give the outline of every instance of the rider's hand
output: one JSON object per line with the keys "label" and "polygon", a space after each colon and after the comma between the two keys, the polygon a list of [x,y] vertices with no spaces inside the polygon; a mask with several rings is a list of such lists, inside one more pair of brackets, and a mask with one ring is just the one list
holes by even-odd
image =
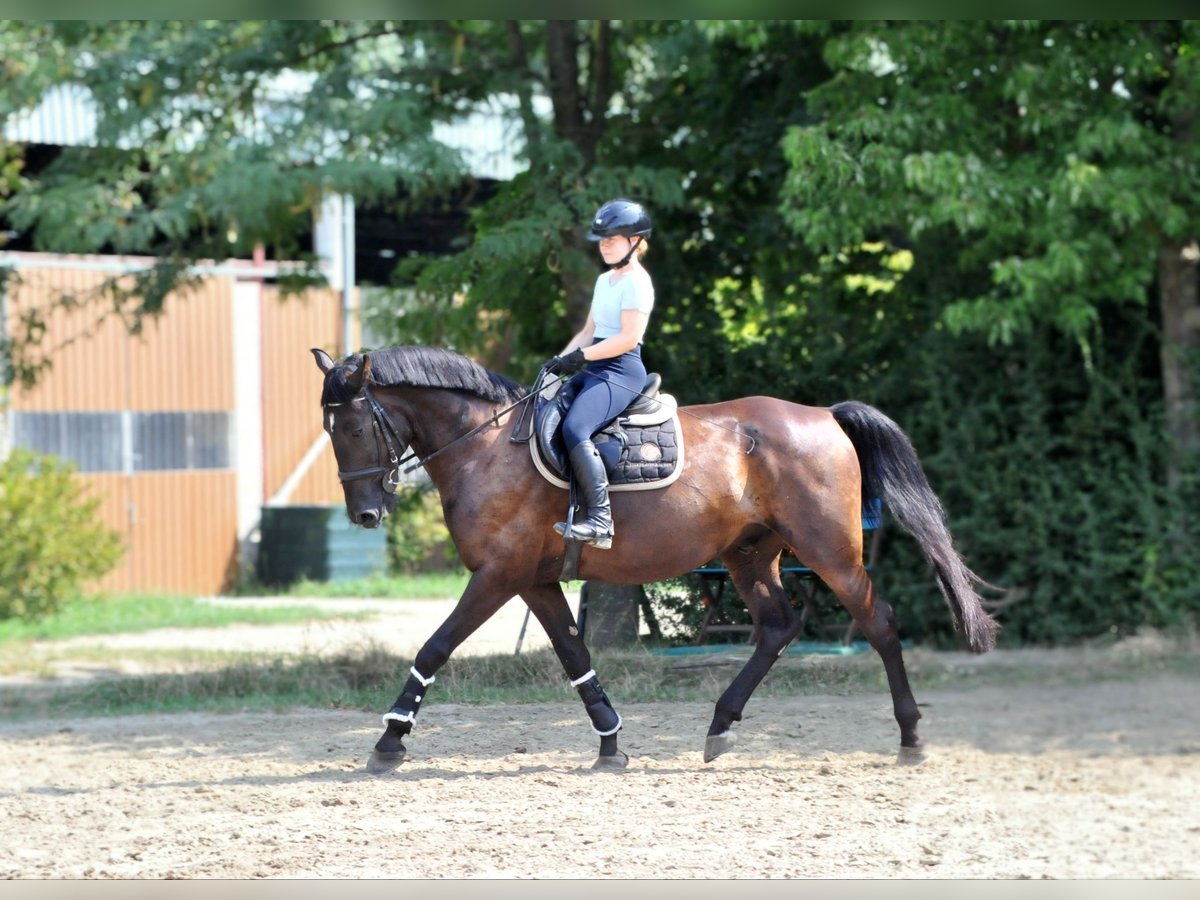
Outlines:
{"label": "rider's hand", "polygon": [[546,370],[552,374],[569,375],[579,372],[587,365],[587,361],[582,349],[577,348],[570,353],[552,358],[545,364]]}

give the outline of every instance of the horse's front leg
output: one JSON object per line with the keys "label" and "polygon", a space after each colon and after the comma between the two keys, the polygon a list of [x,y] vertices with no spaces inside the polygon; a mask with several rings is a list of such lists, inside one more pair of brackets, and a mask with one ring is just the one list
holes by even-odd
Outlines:
{"label": "horse's front leg", "polygon": [[402,763],[407,751],[402,739],[411,732],[421,703],[437,672],[447,661],[455,649],[512,597],[512,592],[504,588],[504,579],[484,568],[474,573],[454,610],[421,648],[402,691],[388,712],[383,715],[385,731],[376,744],[368,763],[368,770],[374,774],[382,774],[394,769]]}
{"label": "horse's front leg", "polygon": [[535,586],[525,591],[521,595],[544,629],[571,683],[579,693],[594,730],[600,737],[599,755],[592,768],[625,769],[629,757],[618,748],[617,735],[621,727],[621,719],[612,706],[591,666],[590,654],[582,638],[560,585],[555,582]]}

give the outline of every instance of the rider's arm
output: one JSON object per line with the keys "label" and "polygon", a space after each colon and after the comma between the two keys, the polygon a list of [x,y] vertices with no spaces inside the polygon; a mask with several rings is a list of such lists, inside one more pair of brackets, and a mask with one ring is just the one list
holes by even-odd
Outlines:
{"label": "rider's arm", "polygon": [[593,339],[595,328],[595,323],[590,311],[584,326],[571,340],[562,351],[560,355],[564,356],[576,349],[590,345]]}
{"label": "rider's arm", "polygon": [[638,309],[623,309],[620,316],[621,328],[619,333],[594,344],[583,345],[584,356],[589,360],[600,360],[619,356],[631,350],[642,342],[649,320],[649,314]]}

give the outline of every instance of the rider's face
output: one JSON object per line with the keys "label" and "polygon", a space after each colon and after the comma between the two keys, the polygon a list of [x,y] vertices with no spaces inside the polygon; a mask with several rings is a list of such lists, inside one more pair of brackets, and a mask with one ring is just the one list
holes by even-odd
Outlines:
{"label": "rider's face", "polygon": [[604,261],[609,264],[618,262],[628,254],[632,245],[631,238],[621,235],[602,238],[599,242],[599,250]]}

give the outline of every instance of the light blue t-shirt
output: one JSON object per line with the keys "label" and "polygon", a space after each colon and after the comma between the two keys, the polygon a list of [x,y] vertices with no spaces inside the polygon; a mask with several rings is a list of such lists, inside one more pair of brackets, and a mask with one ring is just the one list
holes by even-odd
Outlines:
{"label": "light blue t-shirt", "polygon": [[653,307],[655,298],[653,284],[649,273],[639,267],[617,281],[615,285],[610,283],[610,272],[604,272],[598,278],[594,289],[591,308],[592,317],[595,324],[594,339],[603,339],[619,334],[621,329],[621,310],[636,309],[649,314]]}

